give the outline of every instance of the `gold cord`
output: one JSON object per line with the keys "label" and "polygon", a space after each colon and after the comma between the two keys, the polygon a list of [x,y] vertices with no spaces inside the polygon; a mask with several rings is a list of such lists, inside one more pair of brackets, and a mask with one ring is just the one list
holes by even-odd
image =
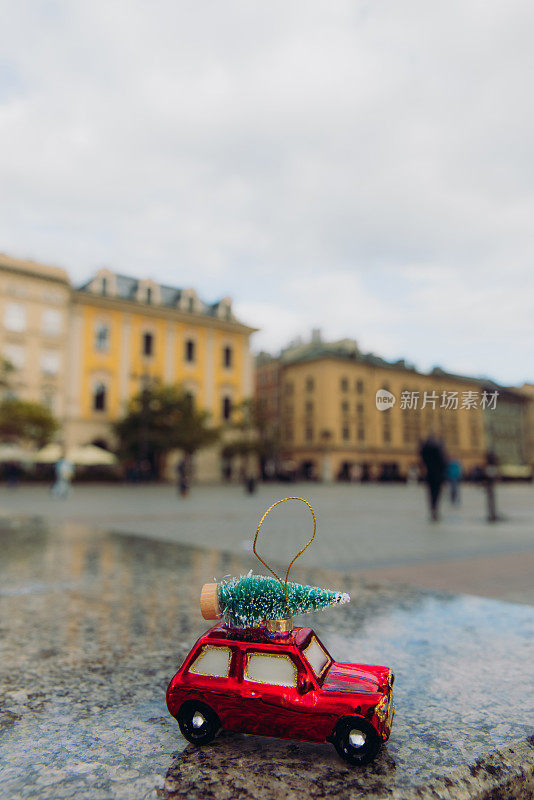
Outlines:
{"label": "gold cord", "polygon": [[[277,501],[268,508],[262,517],[257,528],[253,546],[253,552],[259,560],[274,576],[278,580],[285,592],[286,603],[289,610],[289,603],[287,585],[290,571],[294,563],[304,552],[311,543],[315,537],[317,523],[314,511],[310,503],[306,500],[300,497],[293,496],[287,497]],[[274,507],[289,500],[298,500],[306,504],[310,509],[313,519],[314,528],[312,536],[307,543],[295,556],[291,561],[287,569],[284,584],[276,573],[259,555],[256,549],[256,545],[260,529],[264,520]]]}

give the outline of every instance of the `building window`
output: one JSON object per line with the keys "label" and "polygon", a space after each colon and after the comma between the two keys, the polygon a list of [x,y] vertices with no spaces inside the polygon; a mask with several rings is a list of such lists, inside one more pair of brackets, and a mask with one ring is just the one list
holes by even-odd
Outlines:
{"label": "building window", "polygon": [[19,303],[9,303],[5,306],[4,317],[4,327],[8,330],[14,332],[23,332],[26,328],[26,310],[25,306]]}
{"label": "building window", "polygon": [[185,343],[185,358],[186,362],[193,363],[195,360],[195,341],[191,339],[187,339]]}
{"label": "building window", "polygon": [[390,443],[391,441],[391,430],[388,426],[383,429],[383,439],[384,443]]}
{"label": "building window", "polygon": [[152,302],[152,297],[153,291],[151,287],[147,287],[146,292],[146,302],[147,304],[151,304]]}
{"label": "building window", "polygon": [[308,425],[305,429],[305,439],[308,443],[313,441],[313,427],[312,427]]}
{"label": "building window", "polygon": [[109,335],[110,333],[108,324],[103,322],[97,322],[95,329],[95,350],[102,352],[108,351],[109,347]]}
{"label": "building window", "polygon": [[357,433],[357,435],[358,441],[363,442],[365,439],[365,432],[364,428],[358,428]]}
{"label": "building window", "polygon": [[44,375],[57,375],[60,367],[60,355],[58,350],[44,350],[41,355],[41,369]]}
{"label": "building window", "polygon": [[286,396],[292,396],[294,387],[292,382],[288,381],[284,383],[284,392]]}
{"label": "building window", "polygon": [[55,409],[55,394],[50,390],[44,390],[42,396],[42,403],[49,411],[53,413]]}
{"label": "building window", "polygon": [[349,382],[347,377],[342,377],[340,381],[340,387],[342,392],[347,392],[349,388]]}
{"label": "building window", "polygon": [[193,296],[188,297],[188,311],[192,314],[195,310],[195,300]]}
{"label": "building window", "polygon": [[356,390],[358,394],[362,394],[364,391],[364,382],[361,378],[356,381]]}
{"label": "building window", "polygon": [[343,441],[348,441],[350,438],[350,430],[348,426],[343,426],[342,431],[342,437]]}
{"label": "building window", "polygon": [[154,335],[150,332],[144,332],[142,336],[142,352],[143,356],[148,357],[153,356],[154,352]]}
{"label": "building window", "polygon": [[306,381],[305,385],[306,391],[313,391],[314,387],[314,378],[310,376],[306,377]]}
{"label": "building window", "polygon": [[305,404],[305,410],[306,414],[310,415],[313,413],[314,407],[313,401],[309,400],[307,400]]}
{"label": "building window", "polygon": [[6,343],[3,348],[3,357],[12,367],[18,370],[21,369],[25,366],[26,356],[25,346],[15,343]]}
{"label": "building window", "polygon": [[223,349],[223,364],[225,368],[231,368],[232,366],[233,355],[233,351],[231,346],[225,346]]}
{"label": "building window", "polygon": [[58,335],[61,333],[62,323],[62,316],[60,311],[56,309],[44,309],[42,315],[42,329],[44,334],[49,335]]}
{"label": "building window", "polygon": [[102,277],[101,282],[101,292],[103,296],[106,296],[108,291],[108,280],[106,277]]}
{"label": "building window", "polygon": [[107,395],[107,388],[103,382],[99,382],[94,386],[93,399],[93,410],[98,411],[106,411]]}
{"label": "building window", "polygon": [[364,412],[364,407],[363,403],[357,403],[356,408],[357,414],[361,416]]}
{"label": "building window", "polygon": [[341,405],[341,409],[343,414],[347,414],[349,411],[349,405],[348,401],[342,401]]}
{"label": "building window", "polygon": [[224,420],[229,420],[231,416],[232,412],[232,399],[228,396],[224,396],[222,400],[222,416]]}

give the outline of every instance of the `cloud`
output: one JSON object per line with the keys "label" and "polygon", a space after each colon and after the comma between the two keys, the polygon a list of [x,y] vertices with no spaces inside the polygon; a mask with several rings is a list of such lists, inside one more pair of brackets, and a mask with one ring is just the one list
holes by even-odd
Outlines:
{"label": "cloud", "polygon": [[208,300],[231,293],[243,314],[254,313],[265,331],[256,337],[264,346],[278,347],[283,332],[322,326],[326,336],[354,335],[366,348],[424,363],[432,361],[513,381],[526,378],[532,362],[529,287],[534,248],[530,229],[534,209],[532,145],[534,118],[527,78],[534,65],[530,36],[534,6],[521,0],[434,4],[422,0],[330,3],[316,0],[254,4],[239,0],[205,2],[40,0],[11,3],[0,1],[4,27],[2,79],[0,83],[0,250],[63,264],[80,281],[100,264],[182,285],[195,285]]}

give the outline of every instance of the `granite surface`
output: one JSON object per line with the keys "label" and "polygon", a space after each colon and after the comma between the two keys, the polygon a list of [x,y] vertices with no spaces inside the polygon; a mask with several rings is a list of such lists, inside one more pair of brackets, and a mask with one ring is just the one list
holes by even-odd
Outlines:
{"label": "granite surface", "polygon": [[396,672],[395,699],[397,713],[390,741],[373,764],[362,770],[349,769],[331,747],[225,734],[201,750],[187,744],[165,707],[166,684],[205,626],[198,610],[198,592],[203,581],[246,572],[253,564],[249,557],[93,530],[71,524],[49,528],[35,519],[18,519],[0,526],[0,635],[2,640],[0,716],[0,798],[23,798],[189,798],[356,797],[533,798],[534,749],[529,742],[534,726],[533,608],[464,596],[440,595],[404,587],[372,585],[338,573],[316,570],[295,570],[294,579],[351,592],[352,604],[306,617],[338,660],[390,664]]}

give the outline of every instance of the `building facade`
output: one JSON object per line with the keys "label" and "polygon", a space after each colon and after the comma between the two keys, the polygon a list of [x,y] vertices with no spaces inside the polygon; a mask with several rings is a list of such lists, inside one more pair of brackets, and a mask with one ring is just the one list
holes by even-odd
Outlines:
{"label": "building facade", "polygon": [[65,414],[65,396],[64,389],[67,372],[67,351],[71,288],[67,273],[60,268],[38,264],[32,261],[19,259],[0,254],[0,354],[13,368],[9,378],[9,393],[22,399],[44,403],[61,420]]}
{"label": "building facade", "polygon": [[[219,426],[230,420],[233,408],[252,394],[253,370],[248,340],[254,329],[240,323],[234,318],[230,297],[211,305],[202,301],[193,289],[179,289],[159,284],[149,279],[140,280],[101,269],[87,284],[72,293],[69,346],[71,366],[66,387],[67,404],[64,428],[67,444],[95,442],[113,446],[112,423],[121,417],[130,398],[155,381],[167,384],[179,384],[191,394],[198,406],[208,411],[213,424]],[[197,475],[204,480],[217,480],[220,476],[220,446],[199,453],[197,457]]]}
{"label": "building facade", "polygon": [[[374,479],[393,479],[406,477],[418,464],[420,442],[432,432],[442,440],[450,458],[460,461],[466,474],[483,465],[488,445],[488,431],[497,425],[499,414],[490,406],[496,401],[499,409],[500,391],[496,385],[483,385],[479,380],[447,373],[438,368],[425,375],[403,361],[391,363],[371,354],[362,354],[352,340],[325,344],[317,339],[307,344],[290,347],[277,358],[270,358],[264,353],[257,363],[256,390],[260,407],[276,408],[275,396],[279,396],[279,416],[271,415],[271,425],[278,424],[281,434],[281,459],[294,462],[297,475],[328,480],[360,477]],[[515,430],[511,435],[515,445],[508,444],[509,458],[520,458],[518,449],[523,430]],[[377,392],[385,397],[394,396],[385,405],[377,399]],[[277,374],[277,382],[270,376]]]}
{"label": "building facade", "polygon": [[[159,284],[149,279],[141,280],[102,269],[80,289],[73,289],[66,272],[62,269],[0,255],[0,353],[13,367],[8,383],[11,395],[47,404],[61,424],[60,438],[66,447],[94,442],[113,449],[113,423],[123,415],[129,399],[154,382],[182,385],[200,407],[208,411],[213,424],[222,427],[231,420],[233,408],[253,394],[253,369],[249,345],[250,335],[255,329],[239,323],[233,314],[231,299],[226,297],[214,304],[204,303],[192,288],[180,289]],[[220,455],[224,442],[197,455],[196,472],[199,480],[218,480],[221,470]]]}

